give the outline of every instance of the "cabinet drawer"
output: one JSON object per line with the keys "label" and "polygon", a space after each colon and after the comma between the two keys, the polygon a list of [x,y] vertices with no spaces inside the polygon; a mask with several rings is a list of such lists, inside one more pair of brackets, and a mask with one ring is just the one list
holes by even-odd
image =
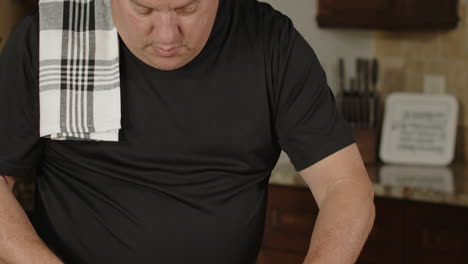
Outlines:
{"label": "cabinet drawer", "polygon": [[427,264],[436,263],[449,263],[453,264],[462,263],[468,263],[468,212],[466,208],[450,207],[444,207],[431,204],[413,203],[409,203],[406,210],[407,218],[406,235],[407,247],[406,254],[408,259],[408,263],[423,263]]}

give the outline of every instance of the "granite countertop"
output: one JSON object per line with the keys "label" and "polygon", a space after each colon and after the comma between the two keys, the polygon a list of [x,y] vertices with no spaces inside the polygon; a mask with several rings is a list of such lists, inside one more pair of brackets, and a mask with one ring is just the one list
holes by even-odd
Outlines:
{"label": "granite countertop", "polygon": [[[465,164],[457,164],[447,167],[425,166],[393,165],[379,164],[366,166],[369,176],[374,184],[374,190],[376,198],[377,197],[426,202],[467,207],[468,207],[468,173],[466,169],[468,168]],[[272,173],[269,183],[273,184],[308,188],[304,181],[288,159],[280,159],[277,164]]]}

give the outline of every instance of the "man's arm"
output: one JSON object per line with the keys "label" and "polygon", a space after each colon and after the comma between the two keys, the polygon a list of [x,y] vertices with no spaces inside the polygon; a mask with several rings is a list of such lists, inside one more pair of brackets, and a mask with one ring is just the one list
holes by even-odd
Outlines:
{"label": "man's arm", "polygon": [[12,191],[15,181],[13,177],[5,176],[0,175],[0,264],[40,264],[49,263],[47,264],[63,263],[43,242],[37,234],[23,209],[18,202],[11,191]]}
{"label": "man's arm", "polygon": [[319,208],[319,212],[311,239],[309,250],[304,263],[309,264],[315,263],[326,264],[342,264],[355,263],[372,228],[375,216],[373,185],[368,176],[356,144],[353,144],[342,149],[311,166],[299,172],[311,190]]}

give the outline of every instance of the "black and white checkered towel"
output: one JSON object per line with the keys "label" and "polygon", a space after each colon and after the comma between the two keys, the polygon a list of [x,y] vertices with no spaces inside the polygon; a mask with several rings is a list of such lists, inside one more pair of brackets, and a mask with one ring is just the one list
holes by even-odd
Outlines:
{"label": "black and white checkered towel", "polygon": [[118,36],[111,15],[110,0],[39,0],[40,29],[40,45],[39,52],[40,68],[39,72],[40,124],[40,136],[58,140],[81,140],[118,141],[118,132],[120,128],[121,114]]}

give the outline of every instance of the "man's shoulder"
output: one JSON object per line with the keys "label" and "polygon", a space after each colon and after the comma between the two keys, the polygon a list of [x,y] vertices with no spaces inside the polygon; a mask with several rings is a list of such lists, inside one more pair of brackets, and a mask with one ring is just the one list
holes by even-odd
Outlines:
{"label": "man's shoulder", "polygon": [[255,12],[257,33],[264,45],[265,51],[271,51],[288,46],[292,36],[296,33],[293,22],[289,17],[273,7],[271,4],[255,0],[243,0],[250,2],[255,6],[252,8]]}
{"label": "man's shoulder", "polygon": [[[235,0],[235,4],[231,2],[234,16],[232,23],[241,27],[241,30],[235,32],[248,32],[251,38],[266,44],[269,45],[275,44],[277,40],[281,39],[280,35],[292,28],[292,23],[290,18],[276,9],[268,3],[255,0]],[[275,43],[271,43],[273,40]]]}
{"label": "man's shoulder", "polygon": [[292,21],[289,17],[273,7],[272,5],[268,3],[255,0],[242,0],[245,2],[249,2],[251,6],[250,5],[250,10],[254,10],[255,25],[256,31],[258,35],[267,46],[275,45],[279,44],[278,41],[287,41],[286,36],[293,31],[294,26]]}
{"label": "man's shoulder", "polygon": [[274,27],[283,26],[286,24],[291,23],[291,21],[289,17],[276,9],[270,4],[268,3],[255,0],[255,6],[259,17],[261,21],[263,26]]}

